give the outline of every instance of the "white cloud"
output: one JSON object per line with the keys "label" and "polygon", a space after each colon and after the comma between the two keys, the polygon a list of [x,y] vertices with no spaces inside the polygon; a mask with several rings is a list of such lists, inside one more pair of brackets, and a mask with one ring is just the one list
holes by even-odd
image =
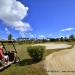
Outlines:
{"label": "white cloud", "polygon": [[74,29],[75,28],[68,28],[60,30],[62,32],[66,31],[70,31]]}
{"label": "white cloud", "polygon": [[24,6],[21,2],[14,0],[7,0],[9,1],[5,0],[0,0],[0,19],[4,22],[9,26],[15,29],[15,30],[19,30],[21,34],[22,31],[22,33],[28,31],[28,30],[32,30],[32,29],[29,23],[23,22],[22,21],[27,15],[27,10],[28,12],[29,8]]}
{"label": "white cloud", "polygon": [[10,34],[9,30],[6,28],[5,27],[5,32],[8,34]]}
{"label": "white cloud", "polygon": [[68,37],[71,35],[66,35]]}
{"label": "white cloud", "polygon": [[63,37],[64,38],[66,36],[59,36],[59,38]]}
{"label": "white cloud", "polygon": [[31,38],[35,38],[36,36],[36,34],[33,34],[29,33],[29,35]]}
{"label": "white cloud", "polygon": [[21,32],[20,31],[20,35],[23,37],[27,37],[34,38],[36,37],[36,34],[29,33]]}
{"label": "white cloud", "polygon": [[43,35],[39,35],[39,38],[45,38],[45,36]]}

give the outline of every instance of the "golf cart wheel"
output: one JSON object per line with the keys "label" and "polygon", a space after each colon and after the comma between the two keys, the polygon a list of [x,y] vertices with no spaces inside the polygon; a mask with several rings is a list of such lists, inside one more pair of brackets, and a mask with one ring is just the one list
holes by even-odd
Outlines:
{"label": "golf cart wheel", "polygon": [[18,57],[15,58],[15,63],[18,63],[20,60],[20,58]]}

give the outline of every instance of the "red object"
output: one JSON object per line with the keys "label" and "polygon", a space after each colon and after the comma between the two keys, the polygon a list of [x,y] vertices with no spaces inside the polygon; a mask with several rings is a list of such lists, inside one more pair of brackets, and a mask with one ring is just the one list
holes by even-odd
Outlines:
{"label": "red object", "polygon": [[1,48],[0,50],[0,59],[2,59],[3,58],[1,54],[3,53]]}

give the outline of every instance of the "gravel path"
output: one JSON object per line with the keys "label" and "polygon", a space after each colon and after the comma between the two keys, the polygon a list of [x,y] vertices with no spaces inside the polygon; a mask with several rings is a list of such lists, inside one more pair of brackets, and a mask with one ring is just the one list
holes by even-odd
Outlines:
{"label": "gravel path", "polygon": [[47,56],[45,62],[45,67],[46,71],[48,74],[49,75],[75,75],[75,45],[74,48],[60,51],[53,53]]}

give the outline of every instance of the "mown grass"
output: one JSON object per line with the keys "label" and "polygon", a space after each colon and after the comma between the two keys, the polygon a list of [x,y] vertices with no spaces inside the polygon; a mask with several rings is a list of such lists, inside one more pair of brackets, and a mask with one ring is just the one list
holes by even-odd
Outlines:
{"label": "mown grass", "polygon": [[[41,67],[42,66],[38,67],[39,66],[38,62],[34,62],[30,57],[28,54],[27,50],[26,52],[28,46],[30,45],[21,44],[23,45],[16,45],[16,50],[17,48],[18,55],[20,58],[20,62],[16,64],[12,64],[11,66],[0,72],[0,75],[47,75],[44,71],[43,69],[40,69]],[[13,50],[12,47],[13,46],[7,45],[6,44],[6,48],[9,50]]]}
{"label": "mown grass", "polygon": [[[28,54],[27,50],[26,52],[28,46],[30,45],[23,44],[21,45],[15,44],[18,54],[18,55],[20,58],[20,62],[16,64],[12,64],[11,66],[0,72],[0,75],[47,75],[47,74],[44,69],[44,65],[42,60],[41,62],[34,62],[30,57]],[[52,53],[63,49],[55,49],[53,50],[45,50],[44,56],[43,60],[47,57],[46,56]],[[13,50],[11,46],[8,44],[5,46],[9,49],[7,50]],[[74,44],[75,46],[75,42],[69,42],[67,43],[73,46],[69,48],[69,49],[73,47]]]}

